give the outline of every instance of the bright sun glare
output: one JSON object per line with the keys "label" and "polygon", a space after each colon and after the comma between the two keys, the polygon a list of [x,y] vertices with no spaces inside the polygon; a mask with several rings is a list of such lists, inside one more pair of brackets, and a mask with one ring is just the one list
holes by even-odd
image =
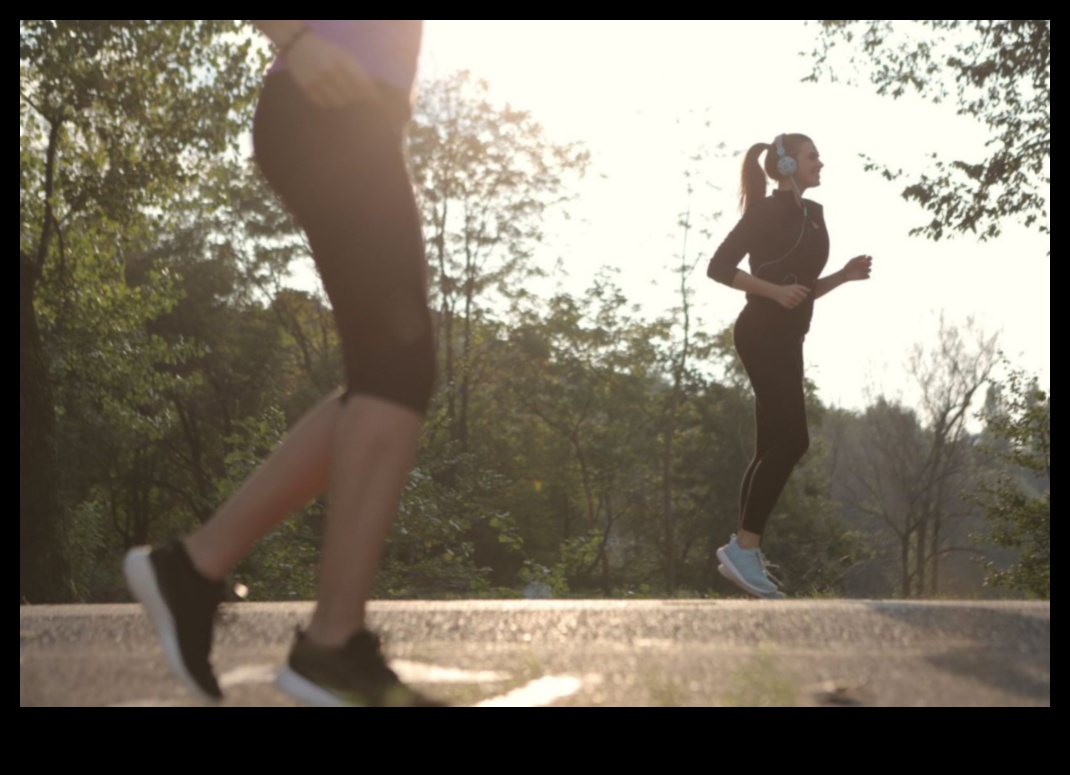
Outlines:
{"label": "bright sun glare", "polygon": [[827,402],[854,407],[864,405],[866,388],[909,394],[901,368],[914,342],[933,339],[941,309],[953,323],[974,316],[988,330],[1000,330],[1006,354],[1047,381],[1050,358],[1050,240],[1014,226],[1000,240],[981,245],[966,237],[935,243],[906,235],[926,219],[923,211],[899,198],[899,187],[863,170],[859,154],[870,154],[893,166],[920,168],[929,154],[980,151],[985,138],[983,126],[914,97],[893,101],[875,96],[866,86],[803,84],[815,33],[799,21],[599,21],[429,20],[420,74],[429,79],[464,68],[488,82],[496,99],[530,111],[557,141],[582,141],[592,153],[592,168],[570,208],[574,219],[547,225],[548,239],[538,257],[548,269],[561,259],[569,274],[564,287],[579,292],[602,265],[618,268],[625,293],[655,316],[673,302],[667,269],[680,245],[676,219],[687,204],[683,174],[696,150],[724,145],[722,156],[711,154],[698,171],[699,192],[691,202],[703,214],[723,213],[706,238],[691,239],[697,265],[691,286],[705,326],[715,330],[730,324],[742,303],[737,293],[705,279],[705,262],[735,221],[739,152],[782,131],[803,131],[815,138],[826,165],[822,187],[810,193],[825,206],[832,242],[829,272],[862,252],[875,256],[873,280],[821,300],[807,344],[809,369]]}

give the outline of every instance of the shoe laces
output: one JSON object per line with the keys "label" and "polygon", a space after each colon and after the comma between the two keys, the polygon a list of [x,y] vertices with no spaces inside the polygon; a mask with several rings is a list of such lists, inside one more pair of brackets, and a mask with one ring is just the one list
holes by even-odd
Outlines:
{"label": "shoe laces", "polygon": [[771,571],[771,569],[775,569],[779,570],[780,566],[768,561],[761,549],[757,549],[757,555],[760,566],[765,575],[778,587],[783,586],[783,582],[774,575]]}

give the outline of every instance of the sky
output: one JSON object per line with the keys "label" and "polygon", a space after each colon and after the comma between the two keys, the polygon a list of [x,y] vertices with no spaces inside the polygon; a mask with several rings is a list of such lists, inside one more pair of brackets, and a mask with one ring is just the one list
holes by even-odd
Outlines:
{"label": "sky", "polygon": [[[984,244],[965,236],[933,242],[907,233],[928,220],[926,212],[899,197],[902,186],[863,169],[860,153],[908,170],[922,169],[929,154],[980,156],[988,134],[978,122],[912,96],[896,100],[876,96],[868,85],[801,83],[811,68],[806,53],[816,45],[816,30],[799,21],[647,20],[427,20],[420,69],[421,78],[436,78],[464,68],[489,83],[492,99],[529,111],[556,142],[582,142],[592,155],[591,167],[569,206],[570,218],[551,216],[536,259],[551,271],[560,261],[567,271],[552,281],[579,294],[603,266],[616,267],[624,293],[653,318],[673,305],[672,263],[680,248],[679,215],[687,205],[684,171],[693,167],[698,190],[690,202],[697,216],[708,221],[709,237],[691,237],[689,254],[697,263],[691,282],[697,314],[706,330],[717,331],[731,324],[743,305],[743,294],[705,278],[705,262],[738,219],[739,154],[755,142],[770,142],[779,132],[802,132],[813,138],[825,163],[821,185],[806,194],[823,204],[832,247],[827,271],[834,271],[856,254],[875,257],[872,280],[844,285],[819,301],[806,343],[807,372],[825,403],[858,410],[878,393],[912,402],[915,394],[904,365],[913,347],[934,342],[940,317],[960,326],[972,317],[985,332],[999,332],[1002,349],[1015,364],[1050,384],[1050,238],[1009,224],[1001,238]],[[712,152],[697,168],[687,160],[703,147]]]}

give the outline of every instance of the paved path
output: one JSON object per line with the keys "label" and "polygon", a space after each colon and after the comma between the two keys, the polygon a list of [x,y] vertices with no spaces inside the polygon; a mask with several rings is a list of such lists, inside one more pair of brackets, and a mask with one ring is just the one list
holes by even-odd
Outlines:
{"label": "paved path", "polygon": [[[826,706],[1050,706],[1050,603],[925,603],[850,601],[518,601],[376,602],[370,608],[371,624],[385,635],[387,653],[401,676],[451,704],[466,706],[736,706],[767,705]],[[20,607],[20,706],[164,706],[197,704],[170,675],[146,617],[133,605]],[[285,657],[295,627],[307,621],[312,606],[305,603],[245,603],[226,606],[216,633],[215,662],[227,695],[226,706],[283,706],[293,704],[273,688],[274,672]]]}

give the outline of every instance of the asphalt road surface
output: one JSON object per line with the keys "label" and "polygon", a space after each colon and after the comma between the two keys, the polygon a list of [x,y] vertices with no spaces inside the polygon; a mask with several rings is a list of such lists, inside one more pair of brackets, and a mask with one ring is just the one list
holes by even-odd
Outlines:
{"label": "asphalt road surface", "polygon": [[[451,705],[477,707],[598,706],[1050,706],[1050,603],[991,603],[860,601],[546,601],[375,602],[370,607],[370,625],[383,634],[386,654],[401,677]],[[20,606],[20,706],[176,706],[200,704],[170,674],[146,616],[135,605]],[[285,659],[295,628],[308,621],[311,603],[240,603],[224,606],[216,631],[214,661],[226,694],[224,706],[289,706],[293,703],[272,686],[276,669]]]}

